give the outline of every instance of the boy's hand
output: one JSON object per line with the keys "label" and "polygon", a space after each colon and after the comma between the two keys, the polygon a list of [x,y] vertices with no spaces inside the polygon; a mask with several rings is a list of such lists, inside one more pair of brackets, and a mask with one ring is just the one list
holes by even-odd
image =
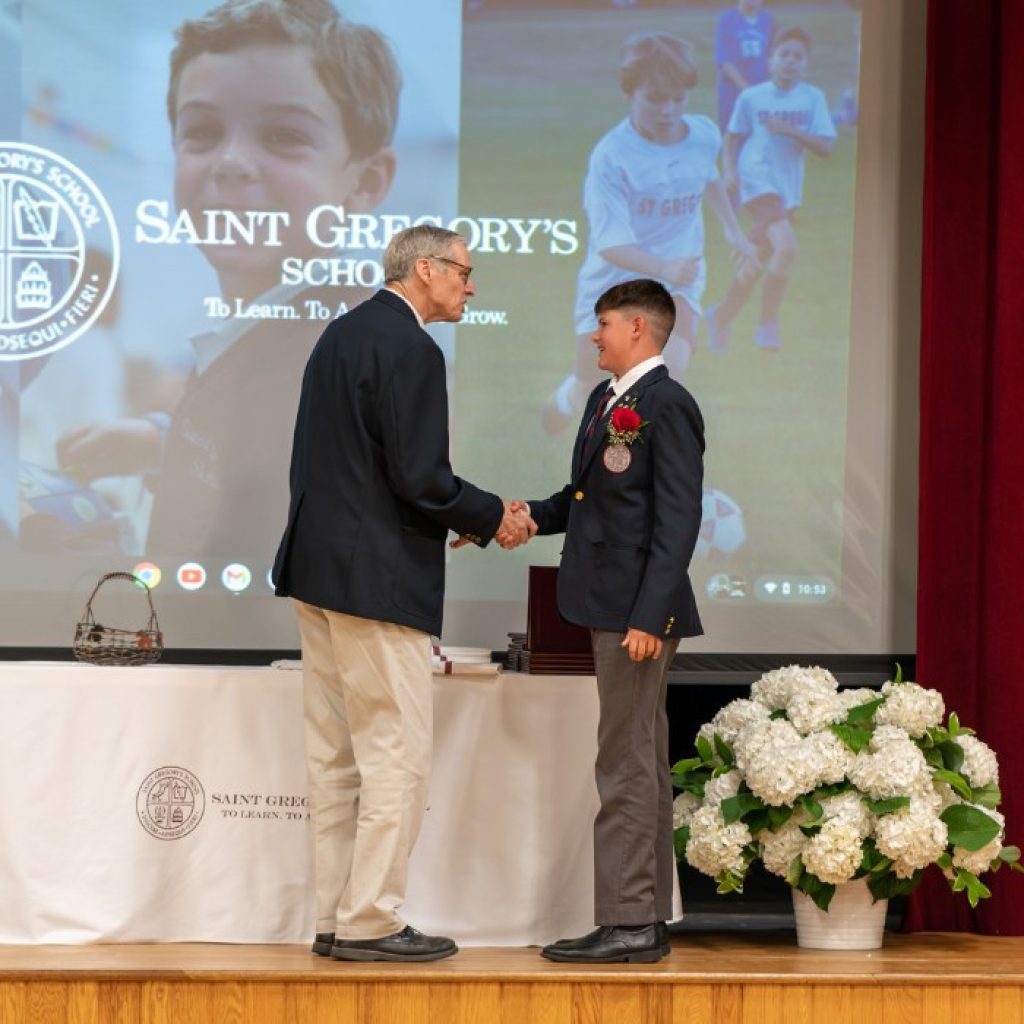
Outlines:
{"label": "boy's hand", "polygon": [[159,463],[161,451],[161,433],[154,423],[146,419],[123,418],[93,424],[70,431],[57,441],[56,452],[58,463],[64,473],[85,484],[102,476],[133,475],[155,470]]}
{"label": "boy's hand", "polygon": [[660,638],[635,628],[630,627],[621,645],[627,649],[630,659],[635,662],[640,662],[649,658],[657,659],[661,655],[663,643]]}
{"label": "boy's hand", "polygon": [[726,232],[726,240],[731,249],[731,254],[736,274],[741,281],[758,274],[762,267],[756,248],[743,233]]}
{"label": "boy's hand", "polygon": [[680,286],[687,286],[693,283],[698,276],[700,263],[698,256],[673,260],[664,261],[660,276],[665,280]]}

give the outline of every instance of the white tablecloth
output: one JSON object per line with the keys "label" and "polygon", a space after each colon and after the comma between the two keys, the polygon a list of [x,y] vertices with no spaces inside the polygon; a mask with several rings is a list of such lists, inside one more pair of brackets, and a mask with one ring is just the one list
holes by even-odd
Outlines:
{"label": "white tablecloth", "polygon": [[[194,667],[100,668],[76,663],[0,663],[0,943],[199,941],[274,943],[308,942],[314,929],[309,825],[306,817],[300,673],[266,668]],[[435,677],[435,759],[429,809],[411,865],[405,916],[420,929],[451,935],[465,945],[525,945],[586,932],[592,925],[592,821],[598,805],[592,770],[596,746],[597,698],[593,678],[504,675],[494,679]]]}

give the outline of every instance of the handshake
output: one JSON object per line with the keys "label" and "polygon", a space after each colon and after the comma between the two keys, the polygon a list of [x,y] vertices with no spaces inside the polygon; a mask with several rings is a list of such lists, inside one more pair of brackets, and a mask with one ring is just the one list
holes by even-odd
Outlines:
{"label": "handshake", "polygon": [[[524,544],[536,535],[538,528],[536,522],[530,516],[527,504],[521,500],[503,501],[504,514],[494,538],[503,549],[510,550]],[[451,548],[456,549],[464,546],[473,540],[467,536],[461,536],[449,544]]]}

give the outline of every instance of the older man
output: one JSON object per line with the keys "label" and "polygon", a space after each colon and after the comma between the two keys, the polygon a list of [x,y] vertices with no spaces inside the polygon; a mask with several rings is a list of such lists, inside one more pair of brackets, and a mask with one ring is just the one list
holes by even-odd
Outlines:
{"label": "older man", "polygon": [[425,809],[432,743],[431,634],[441,634],[444,581],[444,540],[450,529],[482,546],[494,537],[506,548],[523,542],[536,527],[501,500],[454,475],[448,458],[448,409],[443,354],[424,329],[424,323],[459,320],[473,292],[471,258],[461,236],[433,226],[419,226],[397,234],[384,254],[385,289],[327,326],[306,366],[293,442],[288,523],[275,562],[276,594],[294,598],[302,641],[306,746],[315,847],[317,906],[316,953],[344,960],[422,961],[439,959],[457,952],[451,939],[423,935],[401,920],[408,861]]}

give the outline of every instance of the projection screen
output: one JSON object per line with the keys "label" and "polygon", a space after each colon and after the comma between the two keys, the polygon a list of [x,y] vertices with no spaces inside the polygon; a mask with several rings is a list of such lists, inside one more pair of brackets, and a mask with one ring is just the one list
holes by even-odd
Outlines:
{"label": "projection screen", "polygon": [[[127,568],[148,582],[171,648],[288,649],[298,646],[291,608],[272,594],[269,572],[287,509],[287,467],[299,382],[306,357],[325,324],[380,286],[382,248],[401,227],[428,221],[462,232],[472,251],[477,294],[461,324],[430,327],[449,364],[452,463],[457,474],[509,498],[546,496],[566,483],[581,386],[598,379],[588,345],[594,285],[618,275],[612,250],[626,244],[693,267],[692,281],[672,286],[685,336],[665,350],[671,370],[698,399],[708,427],[703,529],[690,570],[707,632],[688,649],[721,652],[889,653],[913,649],[916,359],[924,3],[676,3],[615,0],[301,3],[320,49],[246,5],[142,0],[0,2],[0,550],[4,647],[66,647],[84,599],[102,572]],[[708,310],[722,310],[733,283],[734,260],[710,192],[727,179],[721,140],[737,137],[739,182],[729,201],[743,231],[758,238],[758,212],[745,202],[744,176],[757,176],[758,133],[784,122],[831,141],[827,157],[794,142],[783,156],[796,189],[785,215],[797,244],[779,302],[760,278],[726,331],[710,331]],[[449,554],[445,641],[502,648],[507,630],[524,630],[527,566],[558,563],[560,539],[543,537],[512,553],[468,547]],[[669,145],[650,139],[652,108],[667,101],[649,80],[625,94],[621,70],[655,38],[693,62],[697,82],[682,95],[683,141]],[[797,26],[801,95],[779,85],[780,57],[766,40]],[[761,328],[774,309],[775,335]]]}

